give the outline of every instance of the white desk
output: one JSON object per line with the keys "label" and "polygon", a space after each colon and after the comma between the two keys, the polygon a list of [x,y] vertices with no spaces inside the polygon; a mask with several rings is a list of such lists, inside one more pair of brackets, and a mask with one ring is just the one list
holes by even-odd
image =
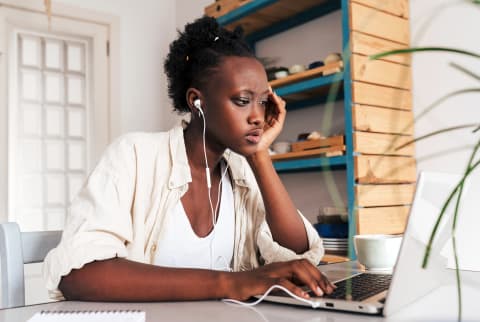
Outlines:
{"label": "white desk", "polygon": [[[268,321],[275,322],[291,321],[308,322],[385,321],[397,322],[402,321],[457,321],[457,310],[455,285],[438,289],[393,315],[387,318],[380,316],[372,316],[357,314],[334,312],[276,304],[262,303],[254,307],[254,309],[227,304],[220,301],[177,302],[149,303],[108,303],[67,301],[0,310],[0,322],[25,322],[34,314],[42,310],[141,310],[146,311],[147,322],[160,321],[193,321],[206,322],[217,321],[240,322],[244,321],[253,322],[257,321],[262,322]],[[480,297],[480,291],[478,287],[468,287],[464,288],[464,321],[480,321],[480,306],[477,302]],[[322,270],[329,271],[352,267],[353,263],[343,263],[322,267]]]}

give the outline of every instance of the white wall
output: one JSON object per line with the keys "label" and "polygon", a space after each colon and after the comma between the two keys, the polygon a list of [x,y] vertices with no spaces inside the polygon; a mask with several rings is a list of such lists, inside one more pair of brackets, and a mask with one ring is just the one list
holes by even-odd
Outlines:
{"label": "white wall", "polygon": [[213,0],[197,0],[193,1],[189,0],[176,0],[176,28],[179,30],[183,30],[184,25],[204,15],[204,8],[214,2]]}
{"label": "white wall", "polygon": [[112,106],[112,110],[120,115],[119,134],[131,131],[150,131],[161,130],[169,128],[175,117],[171,112],[171,105],[167,95],[167,87],[166,78],[163,72],[163,61],[168,51],[168,46],[175,35],[175,0],[144,0],[140,1],[120,0],[56,0],[55,2],[93,10],[119,17],[120,25],[120,90],[113,95],[120,95],[120,107]]}
{"label": "white wall", "polygon": [[[442,46],[455,47],[480,53],[480,45],[478,34],[480,27],[480,5],[474,5],[462,0],[410,0],[412,46]],[[413,55],[413,96],[414,112],[417,116],[436,100],[450,92],[461,89],[475,87],[480,88],[480,82],[449,66],[452,61],[459,64],[480,76],[480,59],[455,54],[433,53],[418,53]],[[416,151],[418,170],[431,170],[449,172],[460,172],[464,170],[474,141],[479,138],[479,133],[473,135],[467,130],[459,130],[420,141],[416,145]],[[480,93],[474,94],[465,94],[450,99],[441,104],[421,119],[417,119],[415,126],[415,133],[417,137],[442,128],[471,123],[480,123]]]}

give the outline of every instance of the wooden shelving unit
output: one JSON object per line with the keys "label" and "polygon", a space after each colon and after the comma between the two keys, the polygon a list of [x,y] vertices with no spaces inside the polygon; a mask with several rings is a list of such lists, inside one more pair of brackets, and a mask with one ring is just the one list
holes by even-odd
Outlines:
{"label": "wooden shelving unit", "polygon": [[[408,21],[408,0],[394,0],[390,1],[376,0],[244,0],[244,4],[217,18],[220,24],[232,29],[240,25],[244,30],[251,44],[337,10],[341,10],[342,28],[342,40],[343,72],[322,77],[321,68],[272,82],[275,91],[287,101],[289,109],[300,108],[334,100],[344,100],[345,154],[340,156],[330,157],[321,156],[325,148],[273,156],[275,169],[280,172],[346,170],[347,201],[350,237],[358,233],[403,233],[414,189],[416,172],[413,146],[397,148],[413,138],[410,60],[408,56],[391,56],[377,61],[368,59],[368,55],[392,49],[407,47],[409,38]],[[352,243],[350,238],[349,257],[354,258]],[[222,0],[229,2],[236,0]]]}

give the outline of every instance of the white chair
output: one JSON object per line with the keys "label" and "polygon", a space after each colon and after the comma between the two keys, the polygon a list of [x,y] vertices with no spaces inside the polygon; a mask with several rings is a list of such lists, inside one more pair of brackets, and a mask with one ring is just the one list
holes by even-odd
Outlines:
{"label": "white chair", "polygon": [[24,264],[42,262],[49,251],[59,243],[61,238],[61,231],[24,232],[20,232],[18,224],[13,222],[0,223],[1,286],[2,308],[16,307],[25,305]]}

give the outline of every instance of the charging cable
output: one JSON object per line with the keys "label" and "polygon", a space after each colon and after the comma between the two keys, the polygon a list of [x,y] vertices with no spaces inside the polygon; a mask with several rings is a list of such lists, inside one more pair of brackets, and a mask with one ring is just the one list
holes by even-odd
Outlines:
{"label": "charging cable", "polygon": [[262,295],[262,296],[255,301],[253,302],[245,302],[232,299],[224,299],[221,301],[228,303],[239,304],[237,305],[249,307],[254,306],[258,304],[264,300],[266,296],[267,296],[275,289],[279,289],[285,292],[290,296],[295,299],[308,304],[313,308],[317,308],[320,307],[320,303],[300,297],[281,285],[276,284],[272,286]]}

